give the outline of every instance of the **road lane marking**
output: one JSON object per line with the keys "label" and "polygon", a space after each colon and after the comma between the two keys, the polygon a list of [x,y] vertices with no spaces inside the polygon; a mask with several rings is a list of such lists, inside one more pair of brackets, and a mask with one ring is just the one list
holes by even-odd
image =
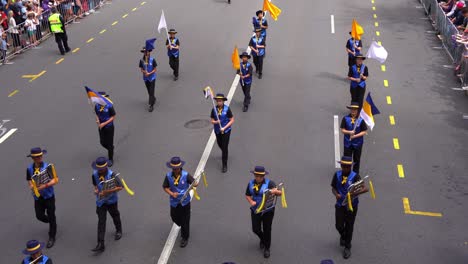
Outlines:
{"label": "road lane marking", "polygon": [[378,31],[375,32],[376,36],[380,36],[380,32]]}
{"label": "road lane marking", "polygon": [[389,115],[389,121],[391,125],[395,125],[395,119],[393,115]]}
{"label": "road lane marking", "polygon": [[[167,264],[173,248],[180,229],[176,224],[173,224],[163,249],[157,263],[160,264]],[[209,157],[215,141],[216,137],[213,129],[206,145],[201,158],[197,167],[194,174],[193,173],[194,177],[197,177],[196,180],[199,180],[201,171],[203,170]],[[239,82],[240,76],[236,74],[229,91],[227,96],[228,100],[226,103],[228,106],[237,88]],[[251,52],[250,47],[247,47],[247,53],[250,54]],[[191,197],[193,197],[193,191],[191,191]]]}
{"label": "road lane marking", "polygon": [[12,97],[13,96],[19,92],[19,90],[15,89],[17,90],[15,90],[8,95],[8,97]]}
{"label": "road lane marking", "polygon": [[28,81],[31,82],[35,80],[47,72],[44,70],[38,74],[34,75],[22,75],[22,78],[27,78],[31,79]]}
{"label": "road lane marking", "polygon": [[132,13],[133,12],[137,10],[137,7],[136,7],[132,9]]}
{"label": "road lane marking", "polygon": [[338,115],[334,115],[334,147],[335,161],[334,159],[335,168],[340,168],[340,166],[337,161],[341,160],[340,159],[340,152],[339,133],[339,122]]}
{"label": "road lane marking", "polygon": [[382,42],[380,41],[378,41],[378,45],[381,46],[382,46]]}
{"label": "road lane marking", "polygon": [[87,40],[86,43],[89,43],[93,41],[94,39],[95,38],[91,38]]}
{"label": "road lane marking", "polygon": [[75,53],[80,50],[80,48],[76,48],[71,52],[74,53]]}
{"label": "road lane marking", "polygon": [[375,22],[374,25],[375,27],[379,27],[379,23],[377,22]]}
{"label": "road lane marking", "polygon": [[371,3],[374,4],[375,2],[375,0],[371,0]]}
{"label": "road lane marking", "polygon": [[119,21],[114,21],[112,24],[112,26],[115,26],[118,22]]}
{"label": "road lane marking", "polygon": [[145,3],[146,5],[146,2],[142,2],[141,5],[142,7]]}
{"label": "road lane marking", "polygon": [[438,217],[442,217],[442,214],[440,213],[431,212],[417,211],[412,211],[410,205],[409,200],[406,196],[402,198],[403,202],[404,212],[405,214],[418,215],[425,216]]}
{"label": "road lane marking", "polygon": [[5,134],[0,138],[0,144],[1,144],[9,137],[18,130],[17,128],[13,128],[11,129]]}
{"label": "road lane marking", "polygon": [[392,100],[390,96],[386,96],[386,100],[388,105],[391,105],[392,104]]}
{"label": "road lane marking", "polygon": [[335,34],[335,28],[334,15],[329,16],[331,17],[331,33],[334,34]]}
{"label": "road lane marking", "polygon": [[100,31],[99,34],[102,34],[106,32],[108,30],[104,29]]}
{"label": "road lane marking", "polygon": [[394,148],[395,150],[399,150],[400,148],[399,142],[398,138],[393,138],[393,142]]}
{"label": "road lane marking", "polygon": [[373,5],[372,10],[374,10],[375,12],[376,8],[375,5],[374,7]]}
{"label": "road lane marking", "polygon": [[383,83],[386,88],[387,86],[388,88],[389,84],[388,80],[384,80]]}
{"label": "road lane marking", "polygon": [[125,14],[121,17],[124,18],[125,18],[129,15],[127,14]]}
{"label": "road lane marking", "polygon": [[386,66],[385,65],[381,65],[381,71],[384,72],[386,71]]}
{"label": "road lane marking", "polygon": [[56,65],[59,64],[64,61],[64,58],[62,58],[60,59],[55,62]]}
{"label": "road lane marking", "polygon": [[377,19],[377,15],[375,14],[373,14],[373,18],[376,19]]}
{"label": "road lane marking", "polygon": [[404,173],[404,169],[402,164],[397,164],[397,166],[398,174],[399,178],[403,178],[405,177]]}

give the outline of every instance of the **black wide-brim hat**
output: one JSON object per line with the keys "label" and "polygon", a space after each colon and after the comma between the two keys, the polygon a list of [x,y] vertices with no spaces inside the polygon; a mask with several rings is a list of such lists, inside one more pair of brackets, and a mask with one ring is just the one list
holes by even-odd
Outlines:
{"label": "black wide-brim hat", "polygon": [[150,52],[154,51],[152,49],[146,50],[146,49],[144,46],[140,51],[141,53],[145,53],[146,51]]}
{"label": "black wide-brim hat", "polygon": [[170,29],[168,32],[168,34],[177,34],[178,32],[174,29]]}
{"label": "black wide-brim hat", "polygon": [[185,163],[186,162],[180,159],[182,158],[178,157],[172,157],[170,161],[166,163],[166,166],[169,168],[173,169],[182,168],[184,165]]}
{"label": "black wide-brim hat", "polygon": [[260,166],[255,166],[254,170],[251,170],[250,172],[256,175],[260,175],[264,176],[269,174],[268,170],[267,172],[265,168],[266,167]]}
{"label": "black wide-brim hat", "polygon": [[26,156],[29,157],[37,157],[42,156],[42,155],[47,153],[47,150],[43,149],[42,149],[39,147],[35,147],[30,150],[30,154]]}
{"label": "black wide-brim hat", "polygon": [[367,58],[365,56],[361,55],[357,55],[356,57],[355,55],[355,59],[360,59],[364,60]]}
{"label": "black wide-brim hat", "polygon": [[340,164],[344,166],[350,166],[354,164],[352,158],[353,157],[347,156],[342,156],[341,160],[340,161],[336,161]]}
{"label": "black wide-brim hat", "polygon": [[23,254],[28,255],[32,255],[39,252],[44,248],[45,244],[45,243],[37,241],[38,240],[31,240],[27,242],[26,247],[22,252]]}
{"label": "black wide-brim hat", "polygon": [[241,58],[246,57],[249,59],[251,58],[251,54],[250,56],[247,52],[244,52],[238,56]]}
{"label": "black wide-brim hat", "polygon": [[213,99],[217,100],[221,100],[226,101],[228,100],[225,96],[224,94],[220,93],[218,93]]}
{"label": "black wide-brim hat", "polygon": [[357,102],[351,102],[351,104],[347,106],[346,107],[346,108],[351,109],[359,109],[360,107],[359,108],[359,103]]}
{"label": "black wide-brim hat", "polygon": [[98,157],[92,164],[92,168],[96,170],[100,170],[105,169],[108,167],[108,159],[104,157]]}

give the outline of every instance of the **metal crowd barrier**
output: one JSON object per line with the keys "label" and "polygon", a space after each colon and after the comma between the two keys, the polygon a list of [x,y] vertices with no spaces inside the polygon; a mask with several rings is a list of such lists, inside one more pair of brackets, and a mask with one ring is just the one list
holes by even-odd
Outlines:
{"label": "metal crowd barrier", "polygon": [[[75,21],[93,13],[103,5],[107,1],[99,0],[42,0],[42,6],[32,4],[32,9],[23,14],[22,20],[26,20],[28,12],[35,12],[37,15],[34,21],[36,25],[36,30],[32,31],[28,30],[28,27],[26,21],[16,25],[16,28],[8,28],[8,30],[4,31],[7,35],[7,42],[9,45],[6,57],[7,60],[31,48],[36,48],[39,43],[51,36],[48,19],[51,14],[51,8],[55,6],[64,19],[66,24],[74,23]],[[3,58],[1,58],[0,63],[3,62]]]}
{"label": "metal crowd barrier", "polygon": [[[431,20],[433,25],[440,35],[443,45],[452,59],[455,65],[459,68],[457,76],[461,79],[462,87],[468,88],[468,50],[466,45],[462,43],[457,43],[457,34],[464,33],[459,31],[453,23],[449,20],[444,12],[436,0],[420,0],[428,16]],[[468,90],[465,90],[467,94],[468,94]]]}

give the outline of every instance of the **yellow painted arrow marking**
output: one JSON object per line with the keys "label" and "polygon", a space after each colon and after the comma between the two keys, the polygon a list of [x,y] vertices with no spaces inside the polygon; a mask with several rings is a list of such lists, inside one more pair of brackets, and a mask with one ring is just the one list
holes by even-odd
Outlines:
{"label": "yellow painted arrow marking", "polygon": [[38,74],[34,75],[22,75],[22,78],[26,78],[30,79],[29,82],[31,82],[35,80],[47,72],[44,70]]}
{"label": "yellow painted arrow marking", "polygon": [[429,212],[419,211],[412,211],[409,203],[409,199],[406,197],[404,197],[402,198],[403,202],[404,212],[405,214],[418,215],[425,216],[438,217],[442,217],[442,214],[440,213]]}

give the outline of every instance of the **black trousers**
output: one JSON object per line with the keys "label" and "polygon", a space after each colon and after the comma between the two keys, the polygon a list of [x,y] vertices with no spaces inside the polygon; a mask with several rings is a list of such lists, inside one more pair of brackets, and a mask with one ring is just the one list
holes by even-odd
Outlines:
{"label": "black trousers", "polygon": [[68,45],[68,38],[66,33],[55,33],[55,41],[56,41],[61,54],[63,55],[66,51],[70,51],[70,49]]}
{"label": "black trousers", "polygon": [[356,62],[355,64],[356,60],[355,57],[352,57],[348,56],[348,66],[350,67],[356,64]]}
{"label": "black trousers", "polygon": [[241,82],[241,84],[242,90],[244,94],[244,100],[243,104],[244,106],[248,106],[250,104],[251,98],[250,92],[251,88],[251,84],[244,84],[243,86]]}
{"label": "black trousers", "polygon": [[260,241],[264,244],[266,249],[270,249],[271,241],[271,229],[274,216],[274,209],[271,211],[267,212],[263,214],[256,214],[251,210],[250,209],[251,213],[252,231],[259,237]]}
{"label": "black trousers", "polygon": [[113,143],[114,139],[114,126],[112,125],[113,126],[105,127],[99,129],[100,142],[101,146],[107,149],[108,151],[108,158],[109,160],[113,160],[114,152],[114,147]]}
{"label": "black trousers", "polygon": [[188,239],[190,235],[190,223],[191,209],[191,205],[189,202],[187,205],[183,206],[180,204],[177,205],[177,207],[170,207],[170,213],[172,221],[177,225],[181,227],[181,237],[184,239],[188,240]]}
{"label": "black trousers", "polygon": [[98,216],[98,231],[97,229],[98,242],[104,242],[104,241],[106,229],[107,211],[110,214],[113,220],[116,230],[117,231],[122,232],[122,228],[120,216],[120,213],[118,209],[118,203],[114,203],[116,204],[107,205],[109,204],[104,204],[100,207],[96,207],[96,212]]}
{"label": "black trousers", "polygon": [[230,137],[230,130],[229,132],[222,134],[223,133],[216,134],[217,143],[222,152],[222,159],[223,165],[227,165],[228,157],[228,148]]}
{"label": "black trousers", "polygon": [[349,148],[345,147],[344,148],[344,156],[348,156],[353,158],[354,165],[353,166],[353,171],[357,173],[359,173],[360,167],[360,161],[362,150],[362,145],[358,147],[355,147],[351,145]]}
{"label": "black trousers", "polygon": [[169,56],[169,64],[172,70],[175,77],[178,77],[179,73],[179,57]]}
{"label": "black trousers", "polygon": [[253,58],[254,64],[256,68],[256,72],[259,72],[257,73],[262,74],[263,68],[263,56],[258,56],[254,55]]}
{"label": "black trousers", "polygon": [[351,102],[358,102],[359,104],[360,110],[362,107],[364,98],[366,90],[366,86],[362,87],[359,86],[355,88],[350,87],[351,98]]}
{"label": "black trousers", "polygon": [[152,106],[154,105],[156,101],[155,92],[155,81],[157,80],[152,80],[154,81],[145,81],[145,86],[146,86],[149,98],[148,100],[148,104]]}
{"label": "black trousers", "polygon": [[44,223],[49,223],[49,237],[51,238],[55,238],[56,236],[57,228],[55,212],[55,197],[52,197],[48,199],[45,199],[39,196],[38,200],[35,200],[34,205],[36,217],[38,220]]}
{"label": "black trousers", "polygon": [[341,237],[339,237],[345,241],[345,247],[351,250],[351,244],[353,233],[353,229],[358,209],[357,205],[353,206],[353,212],[348,210],[347,206],[339,206],[335,205],[335,226]]}

